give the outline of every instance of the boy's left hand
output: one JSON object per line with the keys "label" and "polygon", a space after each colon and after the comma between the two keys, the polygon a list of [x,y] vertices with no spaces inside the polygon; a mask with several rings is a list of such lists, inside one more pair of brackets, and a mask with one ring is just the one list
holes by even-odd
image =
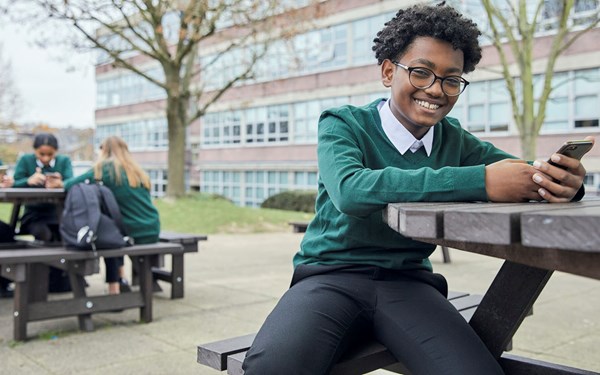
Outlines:
{"label": "boy's left hand", "polygon": [[[536,160],[532,166],[538,171],[533,176],[533,181],[540,186],[538,192],[546,201],[554,203],[571,201],[581,187],[586,173],[585,169],[579,160],[565,156],[566,155],[553,154],[550,159],[555,163],[564,167],[564,169],[551,165],[545,161]],[[587,140],[595,141],[594,137],[586,137]]]}

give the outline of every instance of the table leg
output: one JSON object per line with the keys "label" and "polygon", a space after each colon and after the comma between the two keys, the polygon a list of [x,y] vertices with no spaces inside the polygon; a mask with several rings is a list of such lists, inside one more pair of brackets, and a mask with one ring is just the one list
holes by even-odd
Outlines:
{"label": "table leg", "polygon": [[171,280],[171,299],[184,298],[184,254],[172,254]]}
{"label": "table leg", "polygon": [[29,304],[30,268],[25,265],[14,265],[10,267],[20,268],[20,272],[21,277],[15,278],[14,281],[13,316],[14,340],[18,341],[22,341],[27,338],[28,306]]}
{"label": "table leg", "polygon": [[47,301],[48,296],[49,276],[49,267],[47,264],[35,263],[31,263],[27,265],[29,270],[28,272],[28,276],[31,280],[29,291],[29,302],[34,302]]}
{"label": "table leg", "polygon": [[21,202],[18,201],[13,203],[13,204],[10,221],[10,225],[13,230],[13,232],[16,228],[17,220],[18,222],[21,206]]}
{"label": "table leg", "polygon": [[485,295],[470,321],[471,325],[486,345],[494,357],[499,358],[507,346],[520,325],[530,310],[549,279],[553,271],[541,269],[511,262],[505,261]]}
{"label": "table leg", "polygon": [[[73,294],[76,299],[88,297],[85,290],[85,280],[83,276],[77,273],[72,263],[70,263],[68,273],[71,286]],[[78,317],[79,328],[80,330],[89,332],[94,330],[94,327],[91,314],[79,314]]]}
{"label": "table leg", "polygon": [[151,256],[147,255],[133,258],[138,264],[140,290],[144,304],[140,309],[140,320],[147,323],[152,321],[153,285],[153,277],[151,268],[152,264]]}

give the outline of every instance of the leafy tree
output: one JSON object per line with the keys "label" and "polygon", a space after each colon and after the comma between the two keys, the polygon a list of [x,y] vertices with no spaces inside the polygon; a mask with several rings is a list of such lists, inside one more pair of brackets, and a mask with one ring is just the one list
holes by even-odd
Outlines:
{"label": "leafy tree", "polygon": [[[168,124],[168,179],[167,196],[176,197],[184,194],[186,127],[204,115],[209,107],[237,82],[252,78],[255,66],[265,55],[273,41],[293,34],[292,27],[311,17],[307,12],[296,12],[295,22],[283,22],[277,15],[289,10],[286,5],[294,3],[286,0],[30,0],[26,8],[31,9],[31,3],[37,6],[34,12],[39,20],[56,20],[69,23],[76,32],[75,45],[79,48],[90,48],[101,51],[114,67],[128,70],[152,83],[164,91],[166,97],[164,107]],[[206,46],[215,47],[215,41],[221,53],[238,49],[243,50],[242,58],[230,76],[216,88],[207,89],[200,72],[212,65],[222,64],[217,53],[213,59],[199,63],[199,51]],[[152,74],[142,68],[141,61],[158,63],[162,71],[161,75]],[[23,3],[16,0],[0,0],[12,2],[14,15]],[[31,10],[26,18],[33,19]]]}
{"label": "leafy tree", "polygon": [[[598,2],[582,0],[539,0],[535,2],[522,0],[481,0],[486,12],[492,42],[500,57],[502,72],[510,96],[514,121],[519,131],[523,159],[532,160],[536,157],[537,136],[544,122],[547,104],[552,92],[556,87],[552,81],[555,65],[560,55],[585,33],[597,26],[600,20]],[[534,88],[534,44],[539,31],[549,30],[553,33],[551,45],[546,56],[541,94],[537,97]],[[516,74],[512,69],[513,61],[516,66]]]}

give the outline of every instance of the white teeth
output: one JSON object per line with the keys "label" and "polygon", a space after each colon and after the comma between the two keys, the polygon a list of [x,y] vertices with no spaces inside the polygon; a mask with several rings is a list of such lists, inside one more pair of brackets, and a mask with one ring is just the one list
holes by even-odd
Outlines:
{"label": "white teeth", "polygon": [[416,103],[421,106],[428,109],[435,110],[439,108],[439,105],[426,102],[426,101],[419,100],[415,100]]}

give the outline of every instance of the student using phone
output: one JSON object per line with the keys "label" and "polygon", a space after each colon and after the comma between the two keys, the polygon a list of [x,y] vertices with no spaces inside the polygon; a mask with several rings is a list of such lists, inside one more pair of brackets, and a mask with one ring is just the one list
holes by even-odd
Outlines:
{"label": "student using phone", "polygon": [[503,374],[502,369],[475,332],[446,298],[448,287],[443,276],[433,272],[429,257],[436,247],[404,237],[387,226],[382,220],[382,211],[389,203],[416,201],[474,201],[519,202],[532,200],[567,201],[580,198],[585,170],[577,159],[554,155],[551,160],[568,169],[564,170],[539,161],[533,166],[475,137],[461,127],[458,120],[447,116],[469,83],[462,75],[473,71],[482,56],[478,38],[481,33],[473,22],[443,3],[439,6],[416,5],[398,11],[376,36],[373,49],[381,69],[381,83],[390,90],[390,96],[359,107],[348,105],[327,110],[319,118],[317,150],[319,175],[315,217],[309,225],[294,260],[295,269],[290,287],[264,322],[246,356],[243,366],[246,375],[301,374],[326,375],[352,341],[374,336],[414,374]]}
{"label": "student using phone", "polygon": [[[16,164],[14,176],[14,187],[63,188],[63,179],[67,179],[73,176],[71,161],[68,156],[58,154],[58,141],[54,135],[47,133],[39,133],[34,138],[33,146],[34,153],[23,155]],[[59,241],[57,208],[55,204],[42,203],[25,205],[25,212],[21,220],[20,228],[22,233],[30,233],[37,239],[44,241]],[[47,174],[52,174],[50,178]]]}
{"label": "student using phone", "polygon": [[[33,143],[33,153],[23,155],[16,164],[14,175],[14,187],[41,188],[63,188],[63,179],[67,179],[73,176],[71,161],[68,156],[58,154],[59,145],[55,136],[48,133],[40,133],[35,135]],[[31,234],[38,240],[46,242],[61,241],[58,225],[57,205],[49,203],[26,204],[23,216],[21,217],[19,230],[20,234]],[[53,292],[70,291],[70,286],[67,275],[58,268],[50,268],[50,278],[49,291]],[[51,173],[54,177],[50,178],[44,173]]]}
{"label": "student using phone", "polygon": [[[14,232],[10,225],[0,220],[0,243],[14,242]],[[0,276],[0,298],[12,298],[14,293],[13,288],[10,286],[11,282],[10,280]],[[2,164],[4,163],[0,159],[0,188],[7,188],[12,186],[13,182],[12,178],[6,174],[7,170],[7,166]]]}

